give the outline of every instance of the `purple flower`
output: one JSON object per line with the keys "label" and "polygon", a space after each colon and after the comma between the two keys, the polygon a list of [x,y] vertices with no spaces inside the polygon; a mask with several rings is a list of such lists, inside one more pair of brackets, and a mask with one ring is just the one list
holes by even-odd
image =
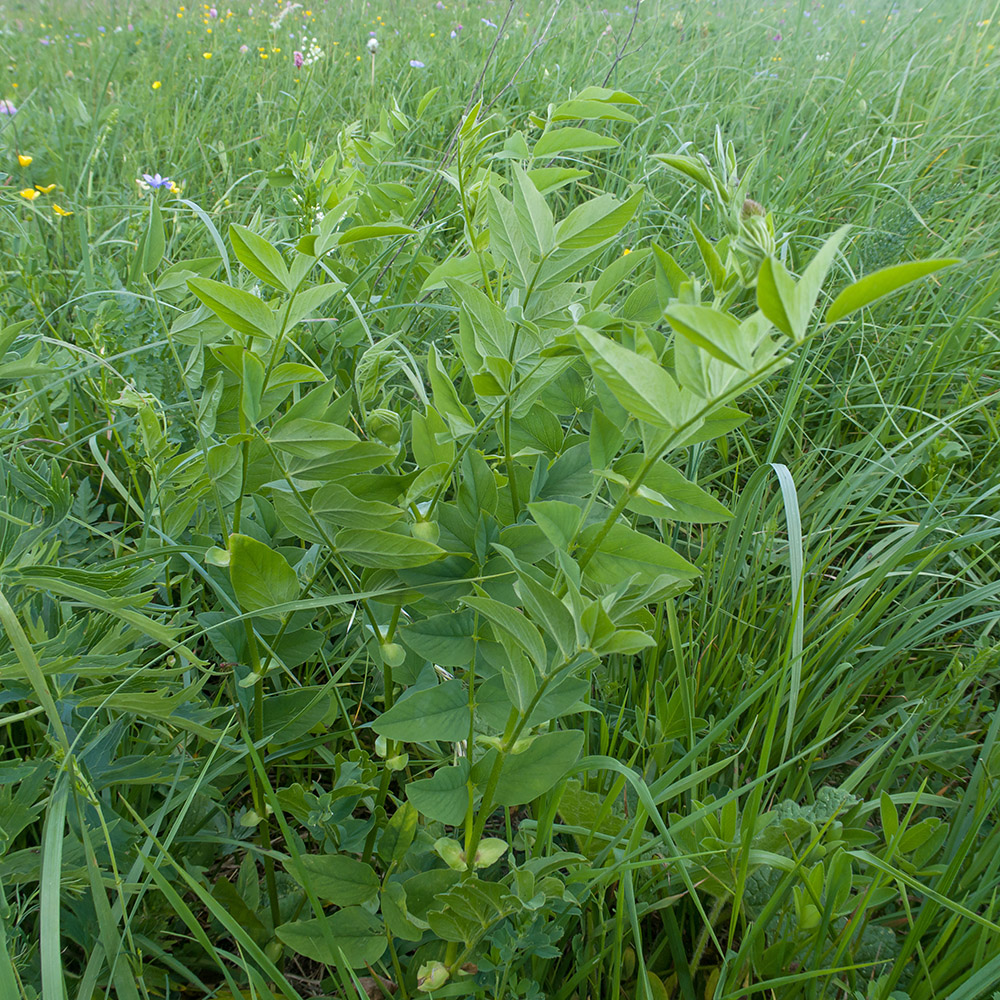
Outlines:
{"label": "purple flower", "polygon": [[489,27],[496,28],[497,26],[493,21],[487,18],[481,18],[482,23]]}
{"label": "purple flower", "polygon": [[239,51],[242,55],[249,51],[249,46],[245,44],[244,44],[240,46]]}
{"label": "purple flower", "polygon": [[168,178],[163,177],[158,173],[151,175],[144,173],[142,176],[147,185],[151,188],[157,189],[158,188],[171,187],[173,182]]}
{"label": "purple flower", "polygon": [[426,65],[421,61],[413,59],[409,63],[410,67],[416,69],[423,69]]}
{"label": "purple flower", "polygon": [[293,59],[294,65],[297,69],[302,67],[304,62],[304,57],[301,51],[296,50],[293,54]]}
{"label": "purple flower", "polygon": [[437,0],[436,7],[438,10],[442,10],[446,8],[442,0]]}
{"label": "purple flower", "polygon": [[18,111],[11,101],[4,99],[0,99],[0,114],[11,116],[15,115]]}
{"label": "purple flower", "polygon": [[772,37],[772,41],[779,42],[782,40],[782,36],[780,32],[779,32]]}

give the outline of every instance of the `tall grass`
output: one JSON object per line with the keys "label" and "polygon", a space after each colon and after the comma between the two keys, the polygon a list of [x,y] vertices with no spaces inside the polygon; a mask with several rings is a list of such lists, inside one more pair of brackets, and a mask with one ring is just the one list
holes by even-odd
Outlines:
{"label": "tall grass", "polygon": [[[672,455],[679,469],[733,512],[700,525],[627,515],[699,567],[689,589],[608,608],[653,644],[603,656],[551,731],[581,730],[581,758],[539,797],[466,821],[465,834],[507,841],[494,879],[534,908],[489,911],[465,975],[424,991],[433,996],[583,997],[989,998],[1000,986],[998,787],[998,299],[997,5],[984,0],[924,3],[647,2],[613,11],[591,3],[317,3],[287,10],[284,4],[57,3],[2,5],[3,93],[19,110],[1,118],[0,441],[0,994],[27,998],[278,997],[417,995],[435,961],[454,968],[459,950],[427,930],[436,885],[366,969],[335,922],[304,952],[274,928],[342,912],[296,866],[309,855],[375,865],[383,916],[394,875],[446,869],[431,845],[464,826],[424,817],[405,835],[407,784],[461,763],[450,741],[376,739],[370,728],[406,686],[422,689],[469,665],[392,659],[403,584],[283,527],[277,468],[249,437],[222,360],[174,322],[197,303],[162,278],[168,264],[218,256],[209,276],[251,289],[227,234],[234,223],[262,234],[286,256],[334,207],[326,184],[358,181],[373,210],[417,230],[416,248],[370,241],[335,262],[344,290],[281,359],[315,365],[346,399],[353,430],[376,441],[375,408],[397,411],[406,435],[434,392],[425,374],[433,345],[469,407],[474,395],[453,356],[459,309],[443,285],[422,289],[431,267],[461,253],[471,228],[455,128],[480,97],[494,129],[536,140],[548,106],[603,82],[637,97],[636,122],[604,122],[621,146],[572,161],[587,173],[546,197],[558,217],[602,191],[623,199],[642,183],[643,207],[580,281],[656,241],[692,273],[702,264],[689,221],[717,237],[713,199],[650,154],[710,149],[717,131],[753,169],[749,195],[774,215],[787,268],[798,274],[835,228],[854,227],[833,266],[831,288],[905,259],[960,257],[963,262],[834,327],[741,401],[748,422]],[[253,617],[223,566],[230,526],[294,562],[303,589],[292,618]],[[548,397],[560,454],[599,432],[599,389],[582,379],[578,396]],[[160,199],[166,244],[149,281],[135,264],[152,229],[150,199],[135,179],[157,171],[178,183],[177,197]],[[513,462],[502,428],[481,441],[501,488],[490,509],[505,512]],[[441,578],[404,577],[457,617],[460,589]],[[484,593],[515,605],[507,564],[476,575]],[[478,152],[487,186],[509,176],[498,146]],[[442,505],[481,513],[488,501],[454,487]],[[314,36],[325,55],[298,69],[290,54]],[[244,450],[241,467],[221,459],[228,440]],[[641,282],[623,277],[616,311]],[[368,499],[396,503],[372,477]],[[55,185],[30,201],[18,191]]]}

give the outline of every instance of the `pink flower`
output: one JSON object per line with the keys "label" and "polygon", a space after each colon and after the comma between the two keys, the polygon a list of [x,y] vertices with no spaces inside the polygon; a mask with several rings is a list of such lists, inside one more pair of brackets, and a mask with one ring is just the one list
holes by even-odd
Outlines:
{"label": "pink flower", "polygon": [[17,109],[11,101],[4,99],[0,99],[0,114],[10,116],[16,115]]}
{"label": "pink flower", "polygon": [[218,13],[217,9],[213,6],[208,11],[210,18],[218,18]]}
{"label": "pink flower", "polygon": [[244,54],[248,52],[250,50],[249,49],[248,45],[244,44],[240,46],[239,50],[240,54]]}
{"label": "pink flower", "polygon": [[295,68],[297,69],[302,67],[304,62],[304,57],[301,51],[296,50],[293,54],[293,60]]}

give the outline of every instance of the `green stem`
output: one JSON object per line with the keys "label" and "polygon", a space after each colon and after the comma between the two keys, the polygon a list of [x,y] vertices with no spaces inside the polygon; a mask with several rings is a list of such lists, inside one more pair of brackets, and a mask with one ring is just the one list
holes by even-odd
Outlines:
{"label": "green stem", "polygon": [[[455,456],[432,497],[425,516],[426,520],[430,518],[436,506],[444,494],[445,488],[469,448],[479,433],[502,409],[506,401],[510,399],[510,393],[508,393],[503,400],[499,401],[480,421],[457,449]],[[540,360],[526,377],[530,377],[541,367],[542,361]]]}
{"label": "green stem", "polygon": [[[248,774],[254,807],[260,819],[258,826],[260,844],[264,857],[265,879],[273,924],[276,928],[281,922],[273,859],[271,855],[272,842],[264,788],[248,755]],[[248,646],[248,656],[251,668],[258,677],[254,687],[254,696],[252,726],[248,725],[247,730],[251,732],[255,743],[262,744],[264,739],[263,694],[264,677],[260,675],[261,667],[258,645],[249,619],[243,619]]]}
{"label": "green stem", "polygon": [[709,921],[701,933],[692,958],[689,964],[692,973],[697,974],[700,963],[709,942],[710,928],[714,926],[727,902],[726,897],[717,898],[709,914]]}
{"label": "green stem", "polygon": [[762,380],[765,376],[778,367],[796,350],[812,338],[807,338],[800,344],[792,344],[777,355],[762,369],[741,380],[719,397],[708,401],[692,416],[670,432],[659,445],[650,449],[642,464],[626,487],[619,499],[609,512],[603,524],[578,561],[581,571],[588,564],[622,512],[642,484],[646,476],[662,455],[682,439],[687,432],[715,409],[734,399],[748,388]]}
{"label": "green stem", "polygon": [[517,521],[520,511],[520,501],[510,443],[511,437],[511,406],[509,397],[504,405],[503,424],[503,436],[506,468],[513,515],[513,520]]}
{"label": "green stem", "polygon": [[669,446],[669,442],[660,449],[653,451],[646,457],[638,470],[606,517],[603,524],[578,561],[581,571],[585,568],[627,505],[633,497],[648,473],[663,452]]}
{"label": "green stem", "polygon": [[[387,764],[383,768],[373,813],[374,819],[372,827],[366,839],[363,852],[363,859],[367,864],[371,859],[378,828],[378,811],[383,808],[388,794],[392,773]],[[388,711],[394,703],[394,682],[392,666],[383,660],[384,692],[384,710]],[[397,627],[402,607],[398,604],[393,612],[387,631],[384,637],[373,621],[373,626],[381,642],[390,642]],[[397,751],[396,742],[387,740],[385,754],[386,761],[395,756]]]}

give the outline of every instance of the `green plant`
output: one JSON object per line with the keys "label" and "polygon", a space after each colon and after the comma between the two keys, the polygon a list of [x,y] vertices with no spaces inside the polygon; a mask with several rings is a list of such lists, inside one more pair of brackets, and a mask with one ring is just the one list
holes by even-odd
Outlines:
{"label": "green plant", "polygon": [[[824,290],[876,242],[795,213],[813,188],[874,229],[880,210],[865,203],[894,163],[871,128],[872,154],[851,153],[858,189],[832,184],[828,162],[807,149],[780,183],[768,151],[743,172],[735,157],[738,109],[720,102],[712,156],[655,152],[662,112],[617,87],[585,87],[540,111],[520,108],[517,56],[495,99],[473,102],[452,135],[433,91],[371,103],[324,139],[308,91],[295,92],[284,132],[213,135],[225,95],[198,109],[206,141],[180,192],[151,191],[125,213],[109,205],[51,225],[17,203],[18,258],[1,293],[12,322],[0,335],[0,379],[5,379],[0,664],[4,679],[0,984],[23,995],[144,996],[188,986],[202,995],[449,995],[542,997],[785,994],[798,997],[975,995],[996,986],[996,660],[990,637],[996,584],[989,316],[999,288],[971,263],[934,294],[917,285],[888,310],[877,301],[955,261],[950,247],[854,279],[834,298]],[[73,130],[63,153],[84,161],[78,194],[111,167],[119,118],[65,99]],[[820,124],[846,130],[858,101],[849,82]],[[256,186],[239,191],[243,142],[254,154]],[[265,78],[256,108],[263,119],[280,88]]]}

